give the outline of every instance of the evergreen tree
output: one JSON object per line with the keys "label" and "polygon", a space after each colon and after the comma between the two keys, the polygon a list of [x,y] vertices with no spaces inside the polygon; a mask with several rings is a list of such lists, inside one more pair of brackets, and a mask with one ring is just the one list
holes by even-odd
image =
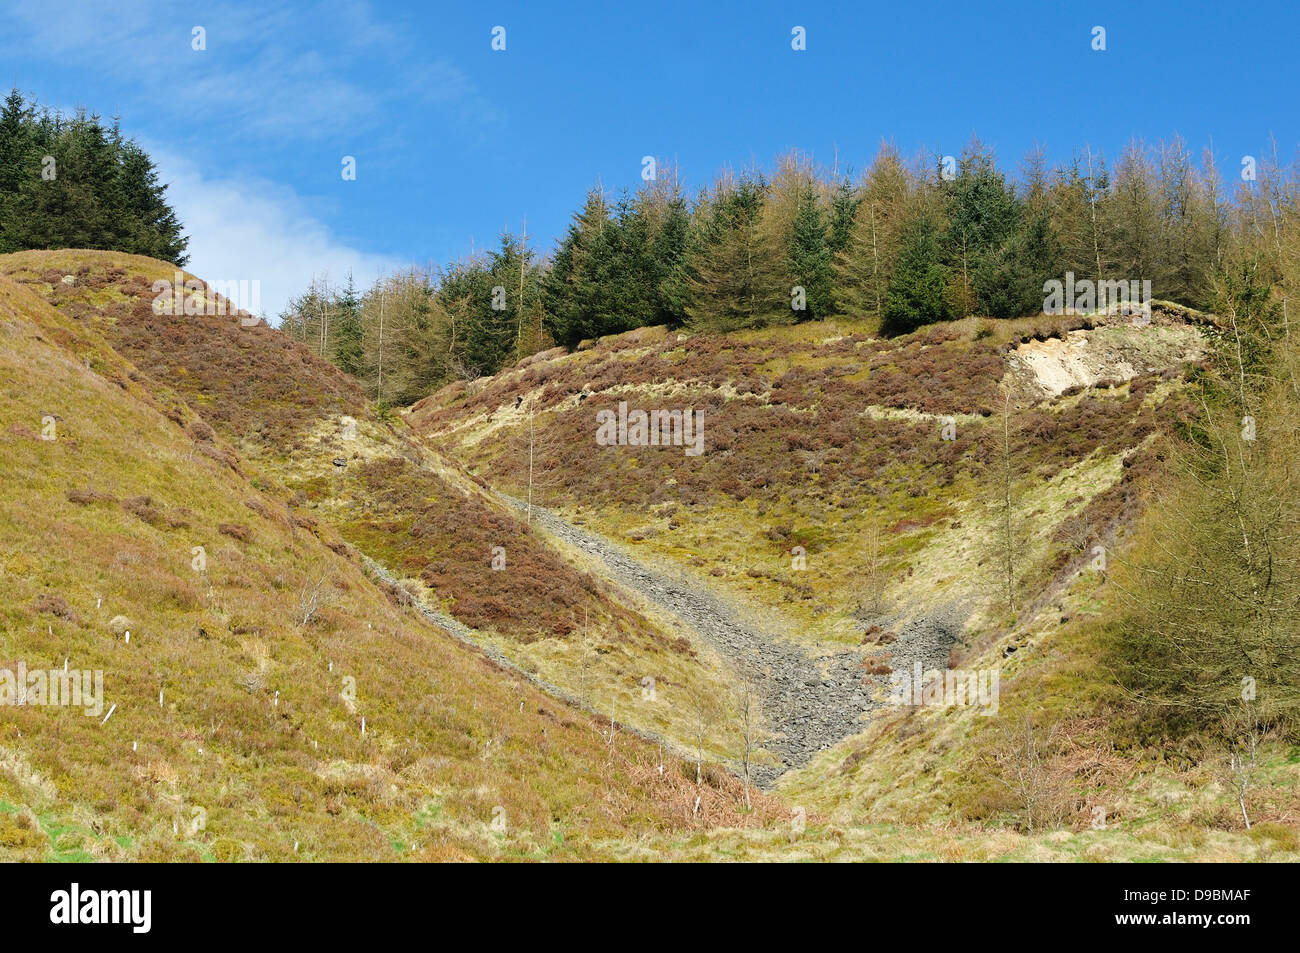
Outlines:
{"label": "evergreen tree", "polygon": [[[8,95],[0,112],[0,211],[6,210],[8,202],[18,191],[30,149],[32,112],[19,92],[15,89]],[[9,216],[0,214],[0,230]],[[4,234],[0,232],[0,242]]]}
{"label": "evergreen tree", "polygon": [[603,232],[611,226],[609,209],[602,192],[593,189],[588,195],[583,207],[575,216],[553,259],[552,266],[544,281],[544,295],[547,327],[556,341],[568,347],[574,347],[581,341],[598,335],[598,312],[601,306],[599,276],[605,265],[597,259],[608,253],[608,245],[602,241]]}
{"label": "evergreen tree", "polygon": [[654,301],[653,323],[678,327],[686,321],[687,292],[680,280],[680,270],[689,246],[691,219],[685,200],[675,188],[662,205],[662,214],[654,231],[649,250],[649,260]]}
{"label": "evergreen tree", "polygon": [[851,239],[856,214],[863,197],[847,178],[838,183],[831,199],[827,239],[826,244],[832,260],[846,249]]}
{"label": "evergreen tree", "polygon": [[349,273],[347,284],[333,305],[335,314],[334,323],[332,360],[339,368],[357,377],[362,373],[364,360],[364,331],[361,318],[361,306],[356,294],[352,274]]}
{"label": "evergreen tree", "polygon": [[783,287],[779,253],[761,222],[767,185],[761,176],[745,175],[736,182],[722,183],[713,198],[693,256],[690,279],[691,303],[687,308],[688,322],[692,328],[724,331],[794,320],[789,305],[789,290]]}
{"label": "evergreen tree", "polygon": [[451,298],[466,297],[468,305],[464,327],[463,361],[467,369],[480,374],[493,374],[526,352],[522,345],[532,316],[541,314],[541,286],[532,251],[526,247],[521,239],[507,233],[500,237],[498,248],[487,256],[486,261],[473,261],[457,269],[445,278],[443,291]]}
{"label": "evergreen tree", "polygon": [[789,265],[791,285],[804,288],[805,309],[796,315],[800,320],[825,318],[831,313],[833,274],[826,219],[810,183],[802,191],[793,224]]}
{"label": "evergreen tree", "polygon": [[106,129],[97,116],[80,111],[70,118],[44,111],[39,116],[15,89],[9,94],[0,113],[0,252],[37,248],[75,248],[108,249],[147,255],[184,265],[186,241],[175,213],[165,199],[166,186],[159,183],[153,162],[136,143],[123,137],[116,123]]}
{"label": "evergreen tree", "polygon": [[[1153,277],[1154,293],[1193,299],[1241,239],[1243,221],[1255,236],[1272,236],[1252,250],[1263,269],[1290,275],[1280,282],[1283,311],[1296,284],[1294,241],[1278,222],[1279,209],[1300,205],[1293,182],[1271,172],[1257,190],[1243,190],[1239,206],[1225,200],[1212,156],[1198,173],[1178,140],[1154,152],[1132,145],[1112,178],[1102,157],[1088,150],[1049,176],[1042,149],[1029,152],[1016,190],[977,141],[966,149],[955,180],[929,179],[885,144],[860,183],[825,181],[807,156],[783,155],[770,182],[760,172],[726,177],[688,203],[672,171],[611,204],[599,189],[591,191],[550,259],[539,264],[522,240],[506,234],[496,251],[431,274],[393,275],[358,299],[352,286],[337,294],[317,282],[282,315],[284,330],[354,374],[378,400],[414,401],[448,380],[474,378],[557,342],[565,346],[653,323],[722,332],[838,313],[881,316],[883,331],[895,335],[978,308],[994,318],[1038,313],[1045,283],[1071,269],[1078,277]],[[182,242],[147,155],[93,117],[35,114],[13,95],[0,112],[0,155],[11,157],[0,176],[0,202],[41,214],[19,214],[26,247],[68,244],[97,220],[104,238],[120,245],[170,235]],[[16,137],[26,139],[27,165],[48,154],[76,173],[64,188],[34,189],[38,176],[13,174]],[[805,312],[791,311],[791,288],[804,287]],[[123,221],[141,223],[142,234],[120,231]]]}
{"label": "evergreen tree", "polygon": [[701,280],[695,265],[702,260],[708,226],[709,207],[706,195],[702,192],[688,211],[685,202],[681,202],[681,217],[664,231],[680,229],[679,246],[673,265],[662,270],[658,287],[662,306],[672,325],[677,326],[690,323],[690,312],[695,303],[695,292]]}
{"label": "evergreen tree", "polygon": [[596,239],[594,252],[588,261],[592,268],[588,278],[595,290],[593,330],[596,335],[615,334],[654,323],[656,312],[656,270],[651,256],[652,222],[644,205],[632,202],[625,194],[616,205],[612,222]]}
{"label": "evergreen tree", "polygon": [[975,283],[982,312],[992,317],[1007,318],[1040,314],[1043,304],[1045,282],[1055,277],[1061,254],[1059,244],[1053,234],[1047,212],[1042,212],[1025,223],[1010,240],[995,252],[984,256],[976,270]]}
{"label": "evergreen tree", "polygon": [[963,152],[956,177],[943,185],[947,226],[943,241],[950,267],[950,299],[958,316],[966,316],[980,303],[975,293],[974,276],[977,270],[987,267],[986,259],[998,252],[1002,245],[1013,233],[1019,221],[1020,211],[1014,192],[996,166],[993,156],[975,141]]}
{"label": "evergreen tree", "polygon": [[118,172],[121,194],[120,212],[127,225],[124,247],[135,253],[184,265],[189,259],[184,253],[188,240],[182,235],[182,227],[175,212],[167,202],[165,196],[168,186],[159,182],[157,168],[151,157],[129,139],[121,144],[121,161]]}
{"label": "evergreen tree", "polygon": [[924,217],[909,225],[903,236],[899,257],[882,311],[882,332],[889,335],[906,334],[927,323],[948,319],[950,313],[945,294],[947,270],[942,263],[942,251],[937,230],[929,218]]}

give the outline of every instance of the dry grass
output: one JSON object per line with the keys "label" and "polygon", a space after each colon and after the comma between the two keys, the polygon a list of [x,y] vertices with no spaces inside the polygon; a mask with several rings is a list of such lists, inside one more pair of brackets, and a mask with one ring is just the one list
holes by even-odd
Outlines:
{"label": "dry grass", "polygon": [[[694,655],[667,623],[590,576],[579,555],[557,550],[503,511],[466,474],[363,405],[348,380],[275,338],[227,319],[178,320],[141,311],[152,277],[171,277],[169,265],[107,253],[53,252],[0,257],[0,301],[0,363],[6,395],[0,426],[0,665],[103,670],[108,722],[66,708],[0,708],[0,857],[39,860],[540,859],[1297,860],[1296,753],[1267,750],[1251,834],[1240,830],[1208,759],[1107,747],[1119,706],[1096,673],[1088,619],[1107,598],[1098,578],[1079,571],[1080,541],[1111,533],[1142,506],[1142,487],[1159,474],[1151,440],[1180,410],[1176,382],[1152,378],[1065,395],[1051,406],[1026,408],[1013,427],[1026,504],[1039,523],[1025,585],[1043,596],[1020,620],[984,619],[965,651],[966,664],[1001,666],[1005,718],[1030,710],[1062,726],[1045,768],[1063,804],[1061,829],[1026,837],[1018,807],[992,775],[997,733],[971,709],[894,712],[815,760],[745,812],[738,780],[715,767],[697,788],[693,765],[548,695],[427,624],[403,592],[366,578],[356,550],[378,557],[435,605],[467,619],[524,666],[645,728],[679,735],[672,713],[638,704],[640,676],[657,670],[665,696],[726,680],[714,661]],[[519,489],[519,396],[561,450],[552,499],[611,535],[633,534],[649,556],[691,566],[722,588],[765,605],[812,641],[834,645],[867,582],[861,540],[878,531],[892,591],[962,585],[987,521],[981,488],[991,462],[988,427],[1008,345],[1070,329],[1072,323],[941,327],[885,344],[854,322],[827,322],[721,338],[644,329],[570,355],[540,355],[489,381],[446,388],[411,415],[430,445],[458,450],[487,481]],[[592,453],[593,411],[619,402],[704,408],[709,451],[693,470],[680,452]],[[517,575],[491,570],[490,545],[500,544]],[[301,596],[319,582],[323,597],[305,622]],[[954,415],[959,439],[942,441],[936,425]],[[356,418],[360,438],[340,440],[342,415]],[[805,547],[809,569],[791,567],[790,546]],[[1099,805],[1108,827],[1090,826]]]}
{"label": "dry grass", "polygon": [[[637,832],[689,830],[704,822],[682,814],[682,792],[643,784],[659,764],[660,750],[620,731],[611,747],[604,724],[537,691],[391,601],[368,580],[327,524],[306,528],[280,497],[259,490],[232,467],[196,450],[188,407],[157,400],[93,328],[51,310],[29,292],[0,278],[0,377],[7,381],[0,421],[0,664],[103,670],[107,722],[64,707],[0,708],[0,854],[6,858],[224,860],[590,857],[599,842]],[[300,590],[324,572],[332,581],[331,601],[304,626],[295,617]],[[709,823],[742,824],[740,791],[725,777],[710,801]],[[130,642],[109,630],[119,614],[130,621]],[[39,439],[45,416],[57,418],[57,440]],[[203,547],[207,566],[196,570],[195,547]],[[669,756],[668,771],[685,771]]]}
{"label": "dry grass", "polygon": [[[408,418],[430,445],[457,456],[482,480],[518,494],[527,482],[526,460],[514,450],[531,417],[551,450],[534,464],[544,488],[541,499],[610,536],[631,540],[651,558],[677,562],[741,601],[763,606],[779,626],[815,643],[841,645],[847,619],[863,608],[882,579],[889,605],[951,598],[978,599],[987,586],[988,507],[1000,440],[1000,385],[1019,374],[1004,357],[1017,343],[1090,325],[1093,319],[1045,317],[1017,322],[956,322],[884,342],[853,322],[828,322],[732,335],[631,334],[605,339],[575,354],[539,355],[486,381],[452,385],[414,406]],[[1061,528],[1067,518],[1086,539],[1106,538],[1121,515],[1132,511],[1151,472],[1148,437],[1169,426],[1179,410],[1176,392],[1162,388],[1163,367],[1128,384],[1069,393],[1049,404],[1016,406],[1011,424],[1017,488],[1037,544],[1033,560],[1023,567],[1025,590],[1036,592],[1077,571],[1081,551]],[[595,446],[595,414],[622,402],[641,408],[692,408],[703,412],[706,451],[693,459],[674,449]],[[879,536],[879,554],[870,567],[862,557],[862,540]],[[807,556],[802,570],[791,556],[795,545]]]}
{"label": "dry grass", "polygon": [[[351,380],[303,346],[266,327],[242,327],[238,316],[191,316],[153,313],[152,281],[174,277],[172,266],[137,257],[94,252],[30,252],[0,257],[0,269],[50,301],[65,324],[98,332],[135,366],[120,373],[153,399],[166,402],[175,422],[183,422],[195,453],[221,462],[292,504],[291,522],[308,527],[333,526],[326,544],[340,553],[358,549],[410,583],[431,605],[479,631],[482,642],[502,646],[524,667],[607,712],[612,706],[639,728],[685,740],[671,705],[640,706],[640,681],[648,675],[661,681],[667,690],[705,685],[728,691],[715,668],[698,663],[690,643],[651,620],[538,538],[514,515],[463,474],[415,443],[404,423],[379,415],[366,405]],[[219,525],[219,534],[244,543],[253,531],[246,514]],[[168,518],[141,497],[131,502],[141,519],[156,522]],[[505,570],[492,569],[497,551],[503,555]],[[72,489],[77,496],[99,492],[90,486]],[[60,281],[64,272],[76,277],[71,285]]]}

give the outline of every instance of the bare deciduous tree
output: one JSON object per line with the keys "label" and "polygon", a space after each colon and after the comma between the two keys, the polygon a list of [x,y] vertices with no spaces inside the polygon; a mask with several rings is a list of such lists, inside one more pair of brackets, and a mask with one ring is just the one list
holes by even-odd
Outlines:
{"label": "bare deciduous tree", "polygon": [[1028,543],[1027,530],[1017,494],[1018,469],[1010,438],[1012,406],[1009,389],[1003,391],[1002,430],[995,474],[994,523],[990,547],[999,589],[1008,614],[1015,614],[1018,576]]}
{"label": "bare deciduous tree", "polygon": [[[523,484],[526,522],[530,526],[534,504],[545,506],[548,498],[547,491],[564,483],[566,475],[562,464],[561,455],[564,449],[564,441],[548,428],[546,415],[538,416],[534,402],[519,410],[527,415],[527,425],[518,427],[509,439],[509,454],[518,461],[519,480]],[[517,406],[529,398],[521,396]]]}
{"label": "bare deciduous tree", "polygon": [[741,759],[746,809],[752,810],[750,791],[752,758],[754,753],[761,745],[767,734],[758,696],[753,686],[746,681],[739,692],[737,704],[741,745],[742,750]]}
{"label": "bare deciduous tree", "polygon": [[861,611],[871,616],[880,616],[885,610],[884,595],[887,583],[887,576],[884,569],[882,538],[879,525],[874,522],[863,536],[864,593],[861,604]]}
{"label": "bare deciduous tree", "polygon": [[310,623],[319,610],[334,602],[332,574],[327,571],[316,578],[314,582],[309,578],[300,591],[298,606],[298,625],[303,628]]}
{"label": "bare deciduous tree", "polygon": [[1244,701],[1240,708],[1235,709],[1224,716],[1223,725],[1227,751],[1226,773],[1224,779],[1239,808],[1247,831],[1252,827],[1247,807],[1247,799],[1258,768],[1258,747],[1263,738],[1260,713],[1257,705]]}
{"label": "bare deciduous tree", "polygon": [[1012,727],[1002,726],[1000,742],[993,752],[993,778],[1007,788],[1022,809],[1028,833],[1032,834],[1043,828],[1059,826],[1066,814],[1068,790],[1059,774],[1052,769],[1049,761],[1059,737],[1056,725],[1045,727],[1036,725],[1032,717],[1026,713]]}
{"label": "bare deciduous tree", "polygon": [[702,785],[702,768],[704,757],[704,749],[710,729],[717,721],[720,713],[715,697],[702,687],[698,687],[689,691],[688,698],[688,708],[691,720],[692,730],[697,746],[696,779],[697,787]]}

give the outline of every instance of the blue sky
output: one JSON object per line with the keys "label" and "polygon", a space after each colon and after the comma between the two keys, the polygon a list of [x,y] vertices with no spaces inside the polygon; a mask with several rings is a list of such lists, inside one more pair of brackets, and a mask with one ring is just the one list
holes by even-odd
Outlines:
{"label": "blue sky", "polygon": [[[956,154],[975,132],[1011,167],[1037,141],[1058,161],[1086,142],[1112,156],[1133,136],[1154,140],[1180,132],[1197,152],[1212,141],[1227,176],[1234,176],[1243,155],[1263,155],[1273,134],[1284,161],[1300,146],[1296,38],[1300,33],[1300,5],[1292,2],[1045,2],[677,3],[301,3],[35,3],[0,0],[0,77],[50,104],[120,114],[124,128],[156,156],[192,239],[191,270],[211,280],[259,279],[270,313],[320,271],[337,280],[353,269],[362,282],[384,269],[456,257],[522,224],[540,247],[549,249],[590,186],[636,187],[644,154],[675,160],[690,187],[708,182],[722,165],[766,164],[791,147],[856,170],[868,164],[882,138],[892,138],[906,154],[924,149]],[[791,29],[806,28],[807,50],[791,50]],[[345,154],[357,159],[356,181],[340,177]],[[1091,49],[1093,26],[1106,28],[1106,51]],[[506,51],[490,48],[495,25],[506,28]],[[193,27],[206,29],[206,51],[191,49]]]}

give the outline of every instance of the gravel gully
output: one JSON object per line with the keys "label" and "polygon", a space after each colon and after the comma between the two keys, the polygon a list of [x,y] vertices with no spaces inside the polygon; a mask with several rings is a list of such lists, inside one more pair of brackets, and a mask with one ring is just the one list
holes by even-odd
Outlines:
{"label": "gravel gully", "polygon": [[[815,658],[797,644],[747,625],[721,599],[683,577],[675,579],[649,568],[612,541],[572,524],[554,512],[533,505],[533,523],[551,535],[597,558],[609,578],[676,617],[718,652],[739,677],[750,681],[759,695],[767,725],[774,737],[763,746],[782,760],[779,766],[755,765],[751,772],[760,785],[767,786],[785,771],[802,766],[820,751],[863,729],[861,716],[879,706],[869,695],[857,652],[840,652]],[[501,499],[518,510],[527,510],[523,501],[501,494]]]}

